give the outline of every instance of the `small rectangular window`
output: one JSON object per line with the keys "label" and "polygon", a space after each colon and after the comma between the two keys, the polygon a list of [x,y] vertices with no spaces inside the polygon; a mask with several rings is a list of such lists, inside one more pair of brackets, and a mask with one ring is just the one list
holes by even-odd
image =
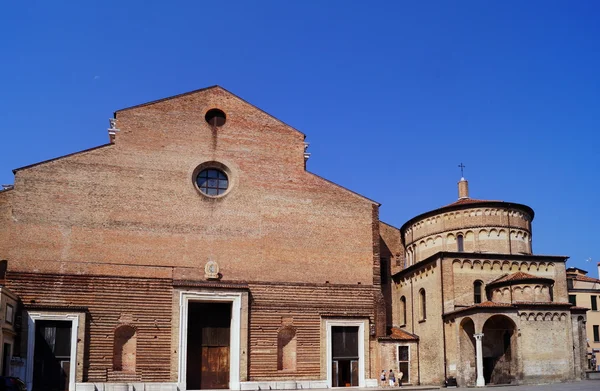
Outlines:
{"label": "small rectangular window", "polygon": [[599,331],[600,326],[598,325],[594,325],[593,328],[594,342],[600,342],[600,329]]}
{"label": "small rectangular window", "polygon": [[576,295],[569,295],[569,303],[570,303],[575,306],[577,305],[576,300]]}
{"label": "small rectangular window", "polygon": [[569,278],[568,280],[567,278],[567,286],[568,290],[573,289],[574,285],[573,283],[573,279]]}
{"label": "small rectangular window", "polygon": [[457,251],[460,252],[464,252],[464,239],[463,235],[458,235],[457,238]]}
{"label": "small rectangular window", "polygon": [[7,303],[5,317],[5,322],[9,324],[13,324],[14,318],[14,308],[12,305],[8,304]]}
{"label": "small rectangular window", "polygon": [[[410,364],[409,366],[410,361],[409,346],[398,346],[398,363],[399,361],[397,377],[398,379],[399,385],[409,383],[409,372]],[[399,374],[402,373],[402,376]]]}
{"label": "small rectangular window", "polygon": [[420,313],[420,317],[421,321],[425,321],[426,319],[426,294],[424,289],[421,289],[420,292],[420,308],[421,312]]}
{"label": "small rectangular window", "polygon": [[597,311],[598,310],[597,303],[597,297],[593,295],[592,297],[591,295],[591,308],[593,311]]}

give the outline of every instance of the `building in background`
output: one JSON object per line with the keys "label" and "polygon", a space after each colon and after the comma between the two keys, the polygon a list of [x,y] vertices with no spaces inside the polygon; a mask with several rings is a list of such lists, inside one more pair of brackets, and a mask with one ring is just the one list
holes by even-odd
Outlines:
{"label": "building in background", "polygon": [[470,199],[467,182],[463,177],[458,184],[459,197],[456,202],[414,217],[400,228],[401,247],[405,250],[407,266],[393,275],[394,287],[392,296],[395,327],[418,336],[420,383],[438,384],[448,378],[455,378],[460,385],[506,384],[537,381],[558,381],[580,378],[585,375],[585,310],[569,304],[565,275],[566,256],[533,255],[531,224],[535,214],[530,207],[518,203]]}
{"label": "building in background", "polygon": [[583,377],[585,311],[568,303],[564,257],[531,254],[531,208],[520,204],[469,199],[466,180],[460,180],[460,201],[410,219],[400,230],[379,220],[379,204],[307,171],[305,135],[227,91],[216,86],[116,111],[110,123],[108,144],[14,170],[15,184],[0,193],[0,247],[3,324],[3,369],[24,378],[30,391],[60,390],[113,391],[129,388],[152,390],[240,389],[244,390],[346,387],[376,387],[382,369],[402,372],[403,384],[442,384],[451,377],[462,385],[574,380]]}
{"label": "building in background", "polygon": [[[589,370],[600,370],[599,366],[600,352],[600,313],[599,309],[600,301],[600,279],[587,276],[588,272],[579,268],[571,267],[566,270],[567,274],[567,284],[570,303],[576,306],[588,308],[586,325],[587,339],[587,365]],[[598,263],[599,278],[600,276],[600,263]]]}

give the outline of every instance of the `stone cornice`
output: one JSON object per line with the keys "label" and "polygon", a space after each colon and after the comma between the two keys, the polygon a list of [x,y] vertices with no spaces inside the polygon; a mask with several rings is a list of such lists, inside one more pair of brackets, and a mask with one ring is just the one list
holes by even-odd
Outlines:
{"label": "stone cornice", "polygon": [[442,260],[450,258],[453,259],[464,259],[475,260],[486,259],[508,261],[547,261],[560,262],[564,263],[570,257],[564,256],[542,255],[507,254],[493,253],[480,253],[458,252],[454,252],[440,251],[392,275],[393,278],[400,278],[441,258]]}

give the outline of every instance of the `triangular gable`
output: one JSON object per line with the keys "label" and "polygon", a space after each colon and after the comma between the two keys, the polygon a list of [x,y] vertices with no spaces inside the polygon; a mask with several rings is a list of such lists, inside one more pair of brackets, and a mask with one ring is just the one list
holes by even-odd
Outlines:
{"label": "triangular gable", "polygon": [[240,101],[250,106],[275,120],[285,126],[294,131],[299,133],[305,137],[307,136],[302,132],[256,106],[224,88],[218,85],[207,87],[183,93],[136,105],[117,110],[113,113],[116,119],[118,113],[148,106],[174,99],[211,90],[220,90],[230,95]]}

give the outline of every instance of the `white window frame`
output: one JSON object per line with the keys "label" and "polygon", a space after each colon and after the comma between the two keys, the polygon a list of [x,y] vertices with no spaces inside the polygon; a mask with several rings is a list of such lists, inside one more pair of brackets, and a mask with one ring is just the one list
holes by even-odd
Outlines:
{"label": "white window frame", "polygon": [[[410,376],[411,356],[411,352],[410,345],[406,344],[401,344],[397,345],[397,363],[398,363],[397,367],[398,373],[397,371],[397,375],[398,377],[401,370],[400,367],[400,362],[407,362],[408,366],[407,376],[407,380],[406,383],[410,383]],[[400,358],[400,354],[399,349],[401,347],[407,347],[408,349],[408,361],[401,361]],[[397,380],[400,381],[400,379]]]}
{"label": "white window frame", "polygon": [[332,327],[345,327],[350,326],[359,328],[358,335],[359,372],[359,383],[358,387],[366,387],[365,374],[365,349],[364,345],[365,335],[365,320],[326,320],[326,352],[327,382],[328,388],[332,388],[333,381],[332,376]]}
{"label": "white window frame", "polygon": [[79,314],[74,313],[70,314],[59,314],[44,312],[28,312],[28,341],[27,350],[26,373],[26,385],[28,390],[32,390],[33,376],[33,371],[35,347],[35,333],[36,321],[40,320],[63,321],[71,321],[71,340],[70,363],[69,386],[69,391],[75,391],[76,374],[77,370],[77,346],[78,338]]}
{"label": "white window frame", "polygon": [[207,303],[220,302],[228,302],[232,303],[232,309],[230,333],[230,367],[229,390],[240,390],[240,354],[241,332],[241,313],[242,293],[224,292],[196,292],[184,291],[180,293],[180,314],[179,335],[178,386],[180,390],[187,390],[187,348],[188,328],[187,330],[189,305],[190,302],[203,302]]}

